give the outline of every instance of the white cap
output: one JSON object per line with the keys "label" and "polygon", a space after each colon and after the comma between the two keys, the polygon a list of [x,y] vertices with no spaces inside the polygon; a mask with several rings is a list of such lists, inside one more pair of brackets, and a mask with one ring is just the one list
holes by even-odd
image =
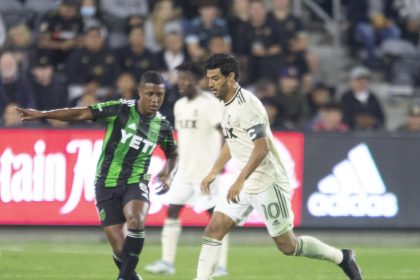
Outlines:
{"label": "white cap", "polygon": [[363,66],[357,66],[353,68],[350,74],[350,78],[353,79],[365,78],[369,78],[371,73],[369,69]]}

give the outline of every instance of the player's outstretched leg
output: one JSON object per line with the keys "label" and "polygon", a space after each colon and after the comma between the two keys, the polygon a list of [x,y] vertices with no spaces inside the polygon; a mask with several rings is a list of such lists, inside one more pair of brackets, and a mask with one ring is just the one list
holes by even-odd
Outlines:
{"label": "player's outstretched leg", "polygon": [[332,262],[340,266],[348,277],[352,280],[362,280],[361,270],[356,263],[353,252],[347,249],[343,250],[338,249],[328,245],[315,238],[308,236],[302,236],[296,238],[296,245],[295,256],[303,256],[316,259],[325,260]]}
{"label": "player's outstretched leg", "polygon": [[350,254],[349,250],[340,250],[328,245],[313,237],[309,236],[305,236],[295,237],[293,231],[291,230],[281,235],[273,238],[278,248],[286,255],[302,256],[314,259],[327,260],[340,266],[351,280],[362,280],[361,272],[355,261],[353,252]]}
{"label": "player's outstretched leg", "polygon": [[352,280],[362,280],[362,275],[361,270],[358,266],[355,259],[355,255],[353,251],[349,249],[342,249],[343,256],[343,260],[339,265],[347,276]]}

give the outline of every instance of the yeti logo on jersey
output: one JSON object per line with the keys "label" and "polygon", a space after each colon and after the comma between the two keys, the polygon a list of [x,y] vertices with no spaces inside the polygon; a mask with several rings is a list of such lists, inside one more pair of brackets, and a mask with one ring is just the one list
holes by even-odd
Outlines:
{"label": "yeti logo on jersey", "polygon": [[132,134],[134,133],[129,133],[122,129],[121,130],[121,134],[122,134],[120,142],[124,144],[129,141],[126,140],[132,139],[129,142],[129,146],[134,149],[139,150],[142,144],[143,144],[141,152],[148,153],[150,156],[156,147],[156,144],[154,144],[146,139],[143,138],[137,135]]}

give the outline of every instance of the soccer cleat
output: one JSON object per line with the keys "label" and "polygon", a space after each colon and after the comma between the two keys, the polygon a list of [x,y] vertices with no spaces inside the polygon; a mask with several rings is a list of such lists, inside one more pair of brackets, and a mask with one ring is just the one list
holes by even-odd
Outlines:
{"label": "soccer cleat", "polygon": [[156,274],[171,275],[175,273],[174,265],[162,260],[158,260],[151,264],[147,265],[144,267],[145,271],[146,271],[152,274]]}
{"label": "soccer cleat", "polygon": [[[143,280],[143,279],[140,275],[135,273],[136,274],[134,274],[128,279],[131,280]],[[119,278],[116,280],[123,280],[125,279]]]}
{"label": "soccer cleat", "polygon": [[226,268],[219,266],[217,266],[213,274],[213,277],[218,277],[227,276],[228,274],[228,272]]}
{"label": "soccer cleat", "polygon": [[139,274],[135,274],[131,276],[130,280],[143,280],[143,279]]}
{"label": "soccer cleat", "polygon": [[343,255],[343,260],[339,265],[344,272],[349,278],[351,280],[363,280],[361,270],[358,266],[355,259],[355,255],[353,251],[349,249],[342,249]]}

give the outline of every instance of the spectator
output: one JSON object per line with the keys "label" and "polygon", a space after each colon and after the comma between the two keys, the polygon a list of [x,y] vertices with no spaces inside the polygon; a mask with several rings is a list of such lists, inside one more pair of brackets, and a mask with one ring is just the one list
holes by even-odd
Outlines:
{"label": "spectator", "polygon": [[129,100],[134,99],[138,99],[137,88],[136,80],[135,79],[131,73],[125,72],[120,74],[116,81],[115,99],[119,99],[121,98]]}
{"label": "spectator", "polygon": [[129,35],[129,45],[120,49],[119,50],[119,63],[121,67],[123,72],[128,72],[132,73],[135,77],[139,78],[145,72],[149,70],[155,70],[156,66],[155,56],[145,46],[144,30],[141,26],[137,26],[132,29]]}
{"label": "spectator", "polygon": [[69,98],[72,100],[80,96],[83,91],[82,86],[87,83],[93,81],[98,83],[102,93],[99,97],[103,98],[109,93],[109,89],[113,87],[115,80],[119,73],[119,67],[117,59],[113,52],[105,46],[105,31],[99,27],[94,26],[87,29],[84,36],[84,43],[83,47],[75,51],[70,55],[67,66],[68,80],[70,86],[69,89]]}
{"label": "spectator", "polygon": [[232,37],[232,51],[238,55],[242,55],[244,51],[247,47],[243,45],[249,43],[245,41],[244,35],[246,31],[249,20],[250,9],[250,5],[249,0],[233,0],[230,13],[227,19],[228,28],[230,33]]}
{"label": "spectator", "polygon": [[188,59],[188,55],[184,45],[183,39],[181,34],[175,31],[172,31],[165,35],[165,46],[163,50],[156,55],[156,69],[162,72],[168,83],[169,88],[173,86],[177,83],[177,71],[174,71],[176,67],[181,64]]}
{"label": "spectator", "polygon": [[341,103],[343,111],[343,119],[350,129],[356,130],[359,129],[364,130],[369,129],[379,129],[383,128],[385,120],[385,116],[381,105],[376,96],[369,88],[370,71],[366,68],[362,66],[357,66],[351,71],[350,78],[350,84],[351,88],[346,92],[343,95],[341,99]]}
{"label": "spectator", "polygon": [[1,79],[0,87],[0,115],[2,115],[6,106],[10,103],[15,103],[22,107],[34,107],[34,102],[33,93],[31,89],[30,85],[25,75],[19,72],[18,66],[16,60],[11,52],[4,52],[0,57],[0,81]]}
{"label": "spectator", "polygon": [[254,94],[261,100],[269,98],[274,98],[277,94],[277,90],[276,83],[271,80],[267,79],[260,79],[255,83]]}
{"label": "spectator", "polygon": [[246,32],[248,28],[249,23],[250,5],[249,0],[233,0],[232,3],[230,13],[227,18],[227,22],[230,34],[232,38],[231,48],[232,52],[236,54],[240,66],[239,81],[240,84],[247,85],[249,80],[248,75],[248,55],[249,43],[246,39]]}
{"label": "spectator", "polygon": [[307,96],[307,100],[309,116],[310,118],[314,118],[318,113],[319,109],[325,105],[330,104],[333,100],[333,92],[330,88],[323,84],[318,84],[311,90]]}
{"label": "spectator", "polygon": [[31,32],[28,27],[24,24],[17,24],[19,25],[12,26],[9,30],[7,39],[5,47],[5,50],[10,51],[13,55],[18,64],[19,68],[21,72],[26,73],[29,68],[29,63],[30,59],[33,55],[33,43],[32,39]]}
{"label": "spectator", "polygon": [[272,0],[272,10],[269,16],[277,21],[280,29],[285,33],[285,40],[288,41],[302,31],[303,31],[303,23],[299,18],[295,16],[290,13],[290,0]]}
{"label": "spectator", "polygon": [[100,5],[107,19],[107,25],[113,27],[112,31],[116,30],[123,31],[125,27],[126,19],[133,15],[140,15],[146,17],[149,13],[149,6],[148,1],[142,0],[101,0]]}
{"label": "spectator", "polygon": [[42,55],[47,55],[51,56],[52,62],[57,68],[61,70],[64,68],[66,60],[71,51],[79,47],[81,43],[80,38],[83,31],[83,22],[78,13],[78,0],[62,0],[57,10],[55,10],[47,14],[42,20],[39,26],[39,30],[38,47]]}
{"label": "spectator", "polygon": [[[301,45],[306,41],[300,37],[306,36],[300,33],[288,41],[288,45],[284,52],[284,62],[285,66],[292,66],[297,68],[299,72],[302,76],[302,92],[307,94],[312,86],[313,81],[313,77],[316,73],[312,73],[309,67],[308,61],[311,61],[311,63],[316,63],[316,55],[308,51],[306,45]],[[316,72],[318,69],[312,69]],[[316,65],[312,65],[313,67]]]}
{"label": "spectator", "polygon": [[36,107],[36,109],[41,110],[52,110],[52,109],[65,107],[69,105],[67,101],[67,91],[65,86],[61,79],[59,79],[55,72],[54,68],[50,59],[48,56],[44,55],[45,56],[37,56],[32,66],[32,79],[30,80],[31,86],[33,90]]}
{"label": "spectator", "polygon": [[355,48],[355,44],[351,42],[360,42],[366,51],[366,56],[364,59],[364,63],[369,67],[378,67],[378,61],[375,52],[376,45],[389,39],[395,39],[400,37],[401,30],[395,24],[397,15],[392,6],[392,0],[374,1],[349,0],[347,9],[350,28],[350,39],[351,37],[350,49]]}
{"label": "spectator", "polygon": [[[146,18],[149,14],[149,1],[145,0],[101,0],[100,4],[106,24],[110,31],[109,42],[110,47],[115,48],[119,48],[125,45],[127,41],[127,35],[130,30],[129,29],[127,33],[127,21],[129,24],[132,19],[142,19]],[[135,24],[130,26],[140,26]]]}
{"label": "spectator", "polygon": [[275,81],[283,63],[283,54],[285,43],[284,38],[276,22],[268,17],[267,8],[263,0],[252,0],[250,6],[250,20],[246,34],[246,42],[248,42],[248,47],[247,54],[250,59],[248,68],[249,70],[249,82],[254,82],[260,78],[268,78]]}
{"label": "spectator", "polygon": [[409,132],[420,132],[420,106],[417,104],[413,104],[415,105],[411,105],[408,111],[408,118],[406,122],[398,128],[398,131]]}
{"label": "spectator", "polygon": [[174,7],[172,0],[161,0],[156,3],[154,7],[151,15],[146,21],[144,25],[145,37],[145,46],[151,51],[155,53],[161,51],[164,46],[165,34],[169,33],[169,31],[175,31],[181,33],[183,33],[182,23],[180,18],[181,12],[179,8]]}
{"label": "spectator", "polygon": [[208,44],[211,36],[215,34],[223,36],[226,43],[230,45],[231,43],[231,39],[226,21],[223,18],[219,17],[219,10],[216,0],[202,0],[199,4],[199,12],[200,16],[192,20],[185,39],[189,55],[193,61],[198,61],[204,58],[204,57],[208,51]]}
{"label": "spectator", "polygon": [[80,7],[80,14],[82,18],[84,26],[85,30],[86,29],[93,26],[104,26],[104,23],[101,11],[99,5],[98,0],[82,0]]}
{"label": "spectator", "polygon": [[335,103],[328,103],[330,104],[323,105],[320,109],[318,115],[315,120],[311,126],[311,131],[316,132],[346,132],[349,130],[348,126],[342,121],[343,115],[340,105]]}
{"label": "spectator", "polygon": [[145,21],[146,21],[146,17],[141,15],[133,15],[127,18],[127,20],[126,33],[129,34],[133,28],[140,27],[144,27]]}
{"label": "spectator", "polygon": [[223,36],[215,34],[211,36],[209,40],[208,51],[209,56],[219,53],[228,53],[231,51],[230,48],[230,44],[226,44],[226,43]]}
{"label": "spectator", "polygon": [[300,84],[302,76],[295,67],[290,66],[282,68],[278,80],[278,93],[276,98],[279,110],[279,116],[282,128],[289,130],[297,130],[302,128],[307,118],[307,106],[305,96],[301,93]]}

